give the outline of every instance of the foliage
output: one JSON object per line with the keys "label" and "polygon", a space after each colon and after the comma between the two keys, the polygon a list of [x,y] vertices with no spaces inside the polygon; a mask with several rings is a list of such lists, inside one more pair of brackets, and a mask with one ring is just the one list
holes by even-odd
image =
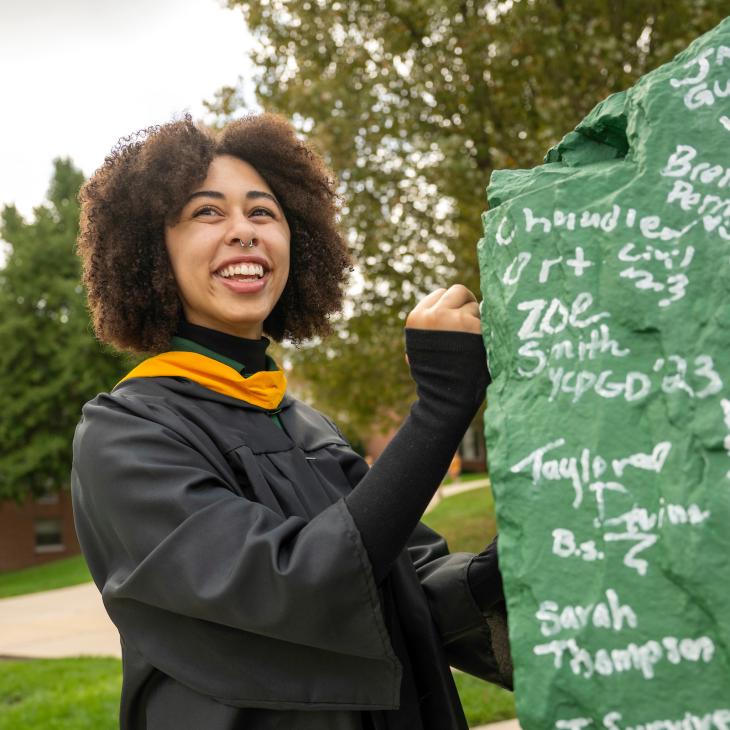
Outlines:
{"label": "foliage", "polygon": [[6,265],[0,272],[0,385],[0,497],[22,499],[27,493],[40,494],[61,488],[67,483],[71,459],[71,442],[82,404],[97,393],[112,386],[125,370],[122,358],[102,349],[92,334],[80,280],[80,268],[74,249],[78,228],[79,209],[76,197],[83,180],[82,174],[67,160],[56,160],[47,203],[36,208],[33,222],[26,222],[13,205],[3,208],[0,236],[11,246]]}
{"label": "foliage", "polygon": [[[362,427],[388,413],[402,414],[414,391],[406,369],[402,367],[401,329],[404,317],[421,293],[459,280],[476,291],[479,282],[474,246],[481,234],[480,213],[485,207],[484,188],[493,169],[532,166],[601,99],[634,83],[642,74],[666,61],[726,15],[727,5],[720,0],[638,0],[634,2],[542,0],[501,1],[491,0],[349,0],[227,0],[230,7],[239,7],[259,44],[252,56],[258,100],[266,109],[285,113],[326,156],[341,181],[342,217],[359,264],[361,283],[352,298],[352,315],[337,322],[338,337],[293,355],[311,383],[318,404]],[[239,88],[223,88],[209,106],[220,122],[240,114],[244,96]]]}
{"label": "foliage", "polygon": [[68,659],[22,661],[0,661],[0,730],[112,730],[118,727],[118,711],[121,686],[121,661],[111,658],[76,658]]}
{"label": "foliage", "polygon": [[82,556],[78,556],[57,560],[41,565],[15,571],[0,572],[0,598],[21,595],[71,586],[91,581],[91,577],[87,566]]}
{"label": "foliage", "polygon": [[423,516],[423,522],[445,538],[452,552],[479,552],[488,544],[497,532],[496,526],[493,497],[490,488],[479,488],[454,495],[444,499],[432,510]]}

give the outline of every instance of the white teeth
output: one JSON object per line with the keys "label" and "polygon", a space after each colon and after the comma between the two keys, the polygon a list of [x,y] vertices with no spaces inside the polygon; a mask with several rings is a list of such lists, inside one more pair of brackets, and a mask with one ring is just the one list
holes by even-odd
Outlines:
{"label": "white teeth", "polygon": [[228,278],[238,275],[247,276],[255,276],[259,278],[263,277],[264,273],[264,269],[261,264],[253,263],[238,263],[221,269],[217,272],[221,277]]}

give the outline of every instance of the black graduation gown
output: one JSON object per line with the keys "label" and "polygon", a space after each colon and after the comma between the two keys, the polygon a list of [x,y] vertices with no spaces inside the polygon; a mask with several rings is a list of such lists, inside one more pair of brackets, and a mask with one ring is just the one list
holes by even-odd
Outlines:
{"label": "black graduation gown", "polygon": [[511,681],[500,675],[486,621],[473,601],[465,573],[471,554],[449,554],[444,540],[421,524],[381,585],[375,584],[368,556],[343,498],[368,469],[328,418],[287,395],[280,405],[280,428],[266,412],[241,401],[209,390],[181,377],[132,378],[86,404],[75,436],[72,493],[79,541],[110,616],[120,631],[123,653],[122,730],[204,728],[208,730],[272,730],[276,728],[359,730],[364,727],[386,730],[463,730],[466,725],[448,664],[498,683]]}

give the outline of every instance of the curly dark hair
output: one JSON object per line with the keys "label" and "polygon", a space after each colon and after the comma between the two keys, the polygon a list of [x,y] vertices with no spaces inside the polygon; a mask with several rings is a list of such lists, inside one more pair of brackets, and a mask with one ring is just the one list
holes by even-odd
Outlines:
{"label": "curly dark hair", "polygon": [[97,338],[120,349],[143,353],[166,351],[182,315],[182,307],[165,244],[165,225],[176,221],[190,193],[204,180],[214,156],[230,155],[250,163],[270,186],[281,205],[291,231],[291,265],[289,279],[277,304],[264,323],[264,332],[273,339],[298,341],[330,333],[329,315],[340,310],[344,285],[350,266],[350,256],[337,224],[338,204],[334,178],[320,157],[297,137],[293,127],[282,116],[267,113],[243,117],[216,133],[189,118],[148,128],[121,140],[80,192],[81,224],[77,250],[83,264],[83,278]]}

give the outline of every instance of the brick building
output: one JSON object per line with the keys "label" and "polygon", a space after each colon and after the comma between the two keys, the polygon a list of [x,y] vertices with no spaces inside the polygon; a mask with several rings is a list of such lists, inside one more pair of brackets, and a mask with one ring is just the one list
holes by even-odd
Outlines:
{"label": "brick building", "polygon": [[57,493],[34,499],[29,498],[23,503],[8,501],[0,501],[0,571],[14,570],[37,565],[61,558],[78,554],[80,550],[74,527],[70,494],[66,489]]}

